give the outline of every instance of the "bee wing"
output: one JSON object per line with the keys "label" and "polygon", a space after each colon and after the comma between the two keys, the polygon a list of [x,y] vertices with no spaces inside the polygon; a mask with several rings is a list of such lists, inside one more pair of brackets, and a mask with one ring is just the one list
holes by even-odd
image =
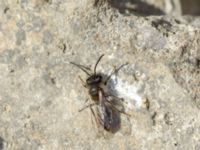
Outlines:
{"label": "bee wing", "polygon": [[99,91],[99,97],[98,114],[98,119],[103,128],[108,131],[114,132],[119,129],[120,123],[120,118],[119,113],[115,110],[113,108],[111,104],[107,103],[107,100],[103,92],[104,91]]}
{"label": "bee wing", "polygon": [[103,93],[103,91],[99,90],[99,100],[98,111],[99,121],[101,125],[102,125],[105,130],[110,130],[111,126],[112,118],[113,118],[112,113],[112,111],[107,107],[105,103],[106,101],[105,97]]}
{"label": "bee wing", "polygon": [[106,105],[108,105],[112,107],[115,107],[118,111],[123,112],[124,110],[124,105],[123,104],[124,100],[121,98],[114,96],[111,95],[106,97],[107,101],[106,100]]}

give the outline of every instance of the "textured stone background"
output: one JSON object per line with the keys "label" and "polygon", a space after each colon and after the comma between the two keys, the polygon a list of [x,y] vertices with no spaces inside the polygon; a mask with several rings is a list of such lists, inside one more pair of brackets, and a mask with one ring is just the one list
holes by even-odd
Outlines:
{"label": "textured stone background", "polygon": [[[163,149],[200,150],[200,21],[199,17],[200,7],[195,7],[200,2],[186,0],[178,1],[162,0],[147,0],[143,1],[129,0],[99,0],[94,7],[94,0],[0,0],[0,115],[0,149],[7,150],[37,150],[92,149],[158,150]],[[84,106],[84,102],[88,95],[78,79],[78,75],[86,78],[85,74],[75,67],[69,64],[70,61],[89,66],[93,66],[100,54],[106,54],[97,69],[107,74],[115,67],[127,62],[130,63],[121,70],[116,77],[116,89],[119,95],[124,98],[127,103],[125,109],[132,117],[121,115],[121,128],[114,134],[107,133],[99,134],[91,122],[91,113],[89,109],[79,113],[78,110]]]}

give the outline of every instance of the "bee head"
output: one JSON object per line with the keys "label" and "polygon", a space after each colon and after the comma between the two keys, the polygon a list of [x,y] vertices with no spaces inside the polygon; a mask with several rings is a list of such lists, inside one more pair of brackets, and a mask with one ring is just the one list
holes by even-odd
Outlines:
{"label": "bee head", "polygon": [[92,86],[93,85],[97,85],[101,83],[102,81],[102,76],[97,74],[93,74],[95,75],[91,75],[86,81],[87,85]]}

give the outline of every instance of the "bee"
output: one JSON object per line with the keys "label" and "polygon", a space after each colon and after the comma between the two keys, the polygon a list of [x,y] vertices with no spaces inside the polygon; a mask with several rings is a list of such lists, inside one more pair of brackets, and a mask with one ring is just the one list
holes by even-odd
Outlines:
{"label": "bee", "polygon": [[[79,110],[79,112],[80,112],[89,107],[95,119],[95,121],[98,125],[100,124],[106,131],[110,131],[112,132],[116,131],[117,128],[119,128],[120,121],[119,116],[119,112],[122,113],[126,114],[124,111],[120,110],[116,107],[110,98],[114,96],[114,99],[118,99],[123,100],[119,98],[110,94],[106,88],[107,83],[110,79],[112,75],[119,71],[125,64],[120,66],[119,68],[114,70],[109,76],[107,76],[101,73],[96,72],[98,64],[104,55],[103,53],[98,59],[96,63],[95,64],[93,72],[92,72],[90,68],[71,62],[70,63],[74,65],[80,69],[87,74],[87,78],[85,82],[79,75],[79,78],[81,81],[84,87],[88,89],[88,92],[93,103],[90,104],[86,106]],[[93,108],[91,108],[95,105],[97,106],[96,113],[95,112]]]}

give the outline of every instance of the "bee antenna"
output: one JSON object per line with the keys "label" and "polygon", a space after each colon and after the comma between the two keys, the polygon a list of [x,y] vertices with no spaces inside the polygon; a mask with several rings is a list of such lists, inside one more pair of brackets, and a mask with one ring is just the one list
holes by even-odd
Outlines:
{"label": "bee antenna", "polygon": [[85,70],[87,69],[84,69],[82,65],[77,64],[73,62],[69,62],[74,65],[80,69],[84,72],[89,76],[90,76],[92,75]]}
{"label": "bee antenna", "polygon": [[113,75],[119,72],[120,69],[127,65],[128,65],[128,63],[124,63],[126,64],[123,64],[116,69],[114,69],[112,73],[107,77],[104,83],[107,84],[108,81],[112,76]]}
{"label": "bee antenna", "polygon": [[105,54],[102,54],[97,61],[94,68],[94,74],[96,74],[96,69],[98,64],[104,55]]}

